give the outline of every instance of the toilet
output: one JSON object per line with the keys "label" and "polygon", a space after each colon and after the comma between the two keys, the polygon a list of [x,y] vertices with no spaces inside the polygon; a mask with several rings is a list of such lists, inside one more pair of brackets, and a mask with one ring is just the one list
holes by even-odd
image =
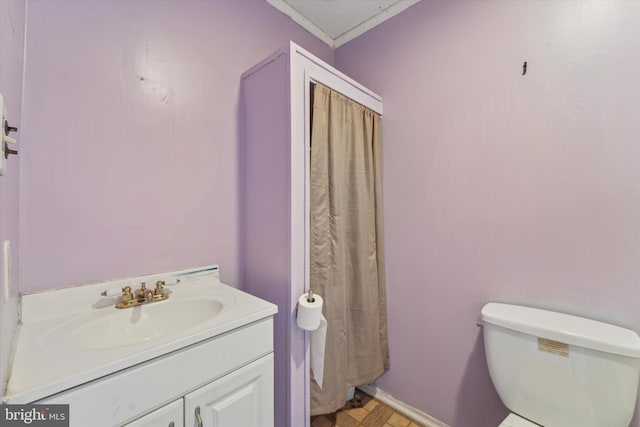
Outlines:
{"label": "toilet", "polygon": [[640,369],[640,337],[631,330],[597,321],[550,311],[522,306],[488,302],[481,311],[486,358],[491,379],[503,403],[511,412],[498,427],[628,427],[635,411]]}

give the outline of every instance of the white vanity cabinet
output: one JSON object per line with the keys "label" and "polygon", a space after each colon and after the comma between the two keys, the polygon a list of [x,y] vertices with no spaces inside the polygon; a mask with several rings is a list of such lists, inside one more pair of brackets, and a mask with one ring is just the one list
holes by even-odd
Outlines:
{"label": "white vanity cabinet", "polygon": [[261,427],[273,427],[273,355],[269,354],[186,395],[183,399],[179,399],[160,408],[122,427],[182,427],[187,426],[210,427],[236,427],[240,426]]}
{"label": "white vanity cabinet", "polygon": [[184,400],[185,414],[185,425],[203,427],[245,427],[272,427],[274,418],[273,397],[273,355],[268,355],[203,387],[185,396]]}
{"label": "white vanity cabinet", "polygon": [[[86,427],[142,426],[164,427],[175,421],[175,427],[184,426],[247,427],[274,427],[273,317],[269,317],[237,328],[220,335],[62,392],[33,403],[44,404],[70,404],[70,427]],[[194,411],[199,406],[203,424],[199,424]],[[179,408],[184,408],[183,413],[178,417]]]}
{"label": "white vanity cabinet", "polygon": [[166,405],[122,427],[182,427],[186,426],[209,427],[273,427],[273,355],[269,354],[227,375],[188,394],[183,398]]}
{"label": "white vanity cabinet", "polygon": [[124,427],[184,427],[184,410],[183,399],[179,399],[162,407],[145,416],[125,425]]}

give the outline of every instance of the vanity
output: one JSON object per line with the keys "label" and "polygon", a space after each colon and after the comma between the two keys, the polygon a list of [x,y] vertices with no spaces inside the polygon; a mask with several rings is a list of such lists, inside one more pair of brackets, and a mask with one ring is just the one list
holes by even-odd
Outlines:
{"label": "vanity", "polygon": [[[69,420],[72,427],[142,426],[155,427],[207,426],[228,427],[274,427],[273,315],[278,311],[276,306],[220,282],[218,266],[200,268],[58,290],[23,296],[21,318],[5,403],[70,404]],[[121,297],[105,298],[99,295],[104,290],[138,286],[142,283],[177,282],[175,286],[165,289],[168,299],[121,309],[114,308]]]}

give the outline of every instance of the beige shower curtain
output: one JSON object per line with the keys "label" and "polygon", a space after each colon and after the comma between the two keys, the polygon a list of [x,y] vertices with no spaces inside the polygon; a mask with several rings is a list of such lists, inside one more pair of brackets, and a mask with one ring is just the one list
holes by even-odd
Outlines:
{"label": "beige shower curtain", "polygon": [[372,383],[389,365],[385,279],[383,257],[381,180],[381,116],[325,86],[315,84],[312,119],[311,160],[310,287],[324,298],[323,313],[328,322],[323,385],[322,390],[315,381],[311,380],[311,415],[334,412],[345,404],[347,387]]}

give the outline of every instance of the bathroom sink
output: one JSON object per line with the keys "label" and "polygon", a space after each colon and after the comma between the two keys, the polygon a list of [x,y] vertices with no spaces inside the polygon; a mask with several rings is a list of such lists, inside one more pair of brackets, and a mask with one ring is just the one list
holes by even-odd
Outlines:
{"label": "bathroom sink", "polygon": [[[116,280],[25,295],[21,296],[21,321],[17,332],[11,376],[3,402],[29,403],[74,387],[171,353],[186,351],[193,345],[218,340],[228,332],[271,316],[277,312],[276,306],[233,287],[221,283],[218,266],[207,266],[199,268]],[[122,289],[127,286],[167,281],[180,278],[179,284],[167,290],[168,299],[122,309],[116,309],[117,297],[104,299],[101,295],[105,289]]]}
{"label": "bathroom sink", "polygon": [[[48,341],[55,345],[62,346],[71,350],[93,350],[108,349],[137,344],[186,332],[211,321],[234,302],[211,298],[169,300],[125,309],[110,309],[102,313],[84,316],[80,319],[75,318],[61,325],[49,334]],[[62,334],[64,338],[60,339]]]}

